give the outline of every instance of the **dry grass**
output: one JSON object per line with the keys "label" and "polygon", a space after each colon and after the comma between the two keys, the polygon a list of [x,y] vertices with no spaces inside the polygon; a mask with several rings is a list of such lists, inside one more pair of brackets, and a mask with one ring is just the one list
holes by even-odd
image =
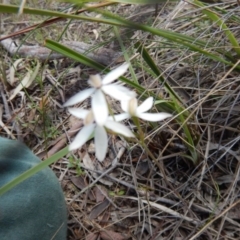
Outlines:
{"label": "dry grass", "polygon": [[[138,31],[129,31],[121,28],[121,36],[126,48],[131,52],[133,42],[141,39],[148,48],[165,77],[177,92],[184,98],[185,104],[195,117],[195,121],[191,121],[187,124],[196,132],[197,149],[199,153],[199,163],[195,167],[186,157],[187,150],[183,140],[183,134],[175,122],[164,126],[157,126],[153,129],[142,123],[142,127],[146,135],[146,144],[155,162],[141,146],[116,137],[109,138],[109,150],[107,159],[101,164],[94,159],[94,145],[90,142],[80,151],[73,152],[52,166],[62,184],[69,210],[69,239],[138,239],[164,239],[168,240],[205,239],[240,239],[239,188],[239,170],[240,154],[239,150],[240,128],[239,124],[240,98],[239,72],[220,63],[212,61],[157,37]],[[6,102],[13,87],[1,89],[1,108],[3,112],[2,120],[6,128],[1,128],[1,135],[21,139],[38,155],[44,159],[47,152],[53,153],[62,148],[74,133],[68,129],[77,129],[81,127],[79,120],[69,116],[66,110],[59,107],[63,102],[79,90],[86,88],[86,81],[89,75],[97,72],[82,65],[65,63],[65,60],[44,63],[38,79],[21,97],[20,95],[10,102]],[[174,4],[166,4],[160,6],[156,17],[154,7],[139,7],[128,5],[111,6],[107,9],[129,17],[134,21],[149,23],[160,28],[169,29],[214,42],[216,47],[225,46],[225,35],[214,25],[191,7],[180,12],[172,20]],[[107,46],[119,51],[119,46],[111,28],[97,24],[72,21],[62,38],[69,40],[79,40],[94,44],[105,42]],[[159,81],[150,78],[148,74],[142,70],[140,58],[135,57],[136,73],[142,86],[168,98]],[[33,24],[33,20],[26,16],[21,17],[22,21],[18,22],[9,16],[2,16],[2,23],[7,24],[4,30],[9,30],[5,34]],[[58,38],[57,32],[65,27],[66,22],[56,23],[57,30],[52,32],[52,26],[39,30],[31,36],[29,43],[34,43],[35,36]],[[10,63],[15,60],[2,50],[1,64],[2,72],[9,76]],[[226,20],[233,14],[237,14],[238,9],[234,3],[227,3],[228,14]],[[24,73],[24,66],[31,66],[30,60],[20,66],[15,77],[20,80]],[[232,28],[239,39],[238,26],[232,24]],[[96,40],[96,32],[101,35]],[[117,163],[112,165],[114,158]],[[10,31],[9,26],[15,26]],[[86,101],[83,106],[89,106]],[[132,122],[126,122],[130,127]]]}

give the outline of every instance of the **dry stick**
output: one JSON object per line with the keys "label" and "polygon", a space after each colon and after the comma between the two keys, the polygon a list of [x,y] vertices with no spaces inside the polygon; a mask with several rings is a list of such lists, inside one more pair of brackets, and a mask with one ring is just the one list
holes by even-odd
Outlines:
{"label": "dry stick", "polygon": [[104,172],[90,184],[86,187],[81,190],[78,194],[74,196],[72,200],[68,203],[69,205],[76,200],[79,196],[90,188],[94,186],[100,179],[110,172],[119,165],[117,164],[115,165],[114,165],[108,169]]}
{"label": "dry stick", "polygon": [[176,194],[179,199],[184,202],[182,197],[179,193],[173,186],[170,181],[168,181],[164,167],[163,168],[162,164],[159,163],[158,158],[155,158],[155,157],[152,153],[146,146],[145,149],[150,157],[152,158],[154,162],[158,167],[160,169],[164,179],[166,183],[172,191],[175,195]]}
{"label": "dry stick", "polygon": [[[228,211],[235,206],[240,203],[240,200],[239,200],[236,202],[231,206],[225,210],[218,216],[216,217],[207,224],[196,234],[190,239],[188,240],[193,240],[195,239],[204,231],[215,221],[222,216]],[[230,70],[225,74],[221,80],[222,81],[219,81],[215,87],[215,90],[217,86],[220,85],[220,84],[232,71],[240,62],[240,60],[238,60]],[[203,101],[209,97],[211,93],[214,93],[214,90],[213,90],[205,96],[202,100],[201,100],[197,102],[201,102]]]}
{"label": "dry stick", "polygon": [[[206,149],[204,159],[203,165],[199,181],[197,185],[197,194],[200,194],[200,188],[202,183],[206,168],[208,156],[209,156],[209,148],[211,140],[210,128],[208,127],[207,126],[208,132],[208,137]],[[192,200],[192,202],[195,201],[196,196],[196,194]]]}
{"label": "dry stick", "polygon": [[[65,18],[60,17],[56,17],[45,21],[42,23],[36,24],[18,31],[8,35],[0,38],[0,41],[10,38],[15,37],[24,33],[26,33],[38,28],[41,28],[52,24],[59,21],[65,20]],[[90,9],[91,8],[99,8],[111,5],[116,3],[110,2],[102,2],[104,3],[95,4],[97,5],[90,6],[87,8],[82,9],[74,12],[69,13],[71,14],[79,14],[84,12]]]}
{"label": "dry stick", "polygon": [[[136,186],[135,186],[124,181],[119,179],[112,176],[105,176],[109,179],[118,183],[122,184],[122,185],[132,189],[136,190]],[[90,171],[98,174],[102,174],[102,171],[96,170],[91,169],[84,166],[80,166],[84,169],[88,171]],[[119,164],[117,165],[120,167],[123,165]],[[174,201],[169,202],[172,204],[173,202]],[[159,199],[159,198],[157,200],[161,201]],[[176,204],[176,202],[173,203]],[[162,197],[161,199],[163,199]],[[168,201],[167,203],[169,203]]]}
{"label": "dry stick", "polygon": [[[216,89],[220,84],[233,70],[240,62],[240,60],[238,60],[232,67],[223,77],[216,85],[214,89],[207,94],[204,98],[197,101],[186,109],[186,111],[188,110],[195,105],[199,104],[199,105],[207,99],[211,94],[215,93]],[[187,124],[186,123],[195,112],[199,108],[195,108],[186,120],[185,120],[183,124]],[[155,133],[154,131],[152,134],[148,135],[145,139],[149,138],[149,137]],[[162,167],[159,168],[162,170],[163,170],[164,176],[164,177],[166,176],[164,171]],[[176,131],[176,134],[180,131],[181,127]],[[181,196],[177,193],[179,198],[182,200],[183,200]],[[170,188],[173,189],[173,187],[170,183]],[[185,139],[181,139],[185,142],[187,141]],[[176,117],[181,114],[180,112]],[[171,138],[172,139],[173,139],[175,135]],[[176,193],[176,191],[174,191],[172,192]],[[168,142],[167,146],[169,144]],[[158,164],[157,164],[158,166],[160,165]],[[164,124],[165,125],[168,123]],[[171,142],[170,140],[169,142]]]}
{"label": "dry stick", "polygon": [[121,158],[125,150],[125,147],[122,147],[119,151],[116,157],[112,162],[112,167],[107,170],[103,173],[90,184],[79,192],[76,196],[74,196],[72,200],[68,203],[70,204],[76,200],[81,194],[90,188],[95,184],[103,177],[110,172],[115,168],[122,165],[118,164],[119,159]]}
{"label": "dry stick", "polygon": [[[239,157],[237,157],[235,158],[239,161],[238,162],[236,169],[237,169],[235,173],[234,179],[233,183],[232,181],[228,189],[231,191],[228,191],[229,193],[225,199],[224,200],[224,201],[226,204],[232,191],[234,185],[236,186],[238,179],[240,168],[240,164]],[[227,216],[226,214],[224,219],[222,219],[220,226],[222,227],[226,219],[227,220],[229,221],[229,218]],[[219,227],[217,239],[219,239],[220,233],[221,231]]]}
{"label": "dry stick", "polygon": [[0,105],[0,127],[2,127],[8,135],[12,137],[12,139],[17,139],[15,137],[3,122],[2,119],[2,113],[3,113],[2,109],[2,105]]}
{"label": "dry stick", "polygon": [[[117,52],[111,49],[102,47],[96,49],[93,45],[84,43],[85,42],[69,41],[65,41],[61,43],[68,47],[81,54],[83,54],[97,62],[104,65],[109,65],[114,62],[119,63],[124,61],[124,59],[121,52]],[[32,46],[22,45],[19,47],[15,45],[12,39],[7,39],[0,41],[0,43],[9,53],[9,54],[13,55],[17,54],[22,57],[27,57],[36,58],[42,61],[62,58],[66,57],[61,54],[57,53],[52,53],[52,51],[48,48],[37,45]]]}
{"label": "dry stick", "polygon": [[[44,47],[38,46],[30,46],[22,45],[19,47],[15,45],[11,38],[21,34],[26,33],[37,28],[39,28],[50,25],[55,22],[66,19],[64,18],[58,17],[46,21],[42,23],[34,25],[14,33],[9,35],[0,37],[0,43],[11,55],[15,55],[16,53],[22,57],[30,57],[37,58],[44,61],[47,59],[56,59],[63,58],[62,54],[53,53],[49,56],[52,51]],[[95,50],[95,47],[92,45],[84,43],[85,42],[67,41],[69,42],[63,42],[63,44],[82,54],[83,54],[99,63],[106,65],[109,65],[114,62],[117,63],[123,62],[124,60],[121,53],[108,48],[104,48],[102,47]],[[92,8],[98,8],[114,4],[116,4],[111,2],[106,2],[105,3],[97,4],[77,11],[70,14],[78,14],[86,11]]]}
{"label": "dry stick", "polygon": [[188,240],[193,240],[195,239],[202,233],[215,221],[221,217],[225,214],[231,209],[240,203],[240,200],[238,200],[225,210],[218,216],[216,217],[208,223],[197,233],[191,238]]}
{"label": "dry stick", "polygon": [[9,107],[8,104],[6,97],[3,90],[3,86],[4,85],[0,84],[0,95],[1,95],[5,110],[5,114],[8,120],[11,118],[11,112]]}
{"label": "dry stick", "polygon": [[[201,222],[199,221],[193,220],[193,219],[183,215],[175,211],[160,204],[146,200],[142,199],[140,199],[143,203],[148,204],[155,208],[167,213],[178,218],[185,220],[194,224],[195,225],[197,225]],[[134,197],[127,197],[124,199],[130,199],[138,201],[138,198]],[[119,197],[122,198],[124,197]]]}
{"label": "dry stick", "polygon": [[[0,95],[1,95],[4,106],[5,112],[6,114],[6,116],[8,120],[11,119],[11,114],[7,101],[6,97],[3,90],[3,86],[4,85],[0,84]],[[4,124],[2,120],[3,111],[3,107],[1,104],[0,106],[0,125],[5,131],[9,136],[11,136],[12,139],[16,139],[15,137],[5,124]]]}
{"label": "dry stick", "polygon": [[[216,90],[216,86],[217,88],[223,80],[224,81],[229,74],[233,71],[235,67],[239,65],[240,61],[239,59],[232,67],[223,77],[223,78],[219,80],[215,86],[206,96],[199,100],[195,102],[191,105],[185,109],[180,113],[173,117],[175,117],[176,118],[181,115],[184,111],[187,111],[191,109],[191,108],[193,109],[182,125],[186,124],[193,115],[197,110],[202,103],[212,94],[216,93],[219,89]],[[181,126],[176,130],[177,131],[171,130],[175,132],[175,133],[168,142],[163,150],[164,151],[174,138],[177,134],[182,128]],[[156,134],[157,131],[159,131],[159,128],[158,128],[146,137],[145,136],[145,140],[149,138],[153,135]],[[178,136],[181,140],[187,144],[189,143],[185,140],[185,139],[178,135]],[[166,126],[172,119],[171,119],[165,123],[160,127],[162,127]]]}
{"label": "dry stick", "polygon": [[55,145],[47,152],[47,156],[45,157],[49,157],[51,156],[61,149],[65,145],[67,140],[67,136],[73,137],[72,136],[75,134],[76,130],[83,126],[83,121],[80,121],[72,127],[69,131],[66,131],[68,132],[61,135],[63,136],[61,136],[55,141]]}

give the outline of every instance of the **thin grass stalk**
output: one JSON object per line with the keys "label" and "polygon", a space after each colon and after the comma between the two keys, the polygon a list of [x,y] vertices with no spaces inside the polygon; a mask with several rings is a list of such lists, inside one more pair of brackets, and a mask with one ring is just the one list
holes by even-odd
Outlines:
{"label": "thin grass stalk", "polygon": [[[55,16],[65,18],[69,18],[87,21],[107,24],[115,26],[127,27],[130,28],[139,29],[167,39],[171,41],[179,44],[190,49],[190,50],[201,53],[206,56],[212,59],[226,64],[231,66],[234,64],[230,61],[228,61],[224,58],[217,56],[220,54],[224,56],[228,59],[233,59],[233,57],[229,54],[224,51],[218,50],[220,49],[215,49],[216,53],[212,53],[212,47],[214,47],[201,40],[196,40],[195,38],[187,36],[183,34],[176,33],[168,30],[158,29],[145,25],[131,22],[118,16],[114,14],[109,13],[109,12],[97,9],[89,8],[89,11],[95,11],[102,14],[111,19],[103,19],[72,15],[73,14],[67,14],[54,11],[47,10],[43,10],[28,8],[24,8],[23,13],[42,15],[51,16]],[[18,13],[18,7],[16,6],[0,4],[0,12],[7,13]],[[211,52],[206,50],[207,45],[211,51]],[[235,67],[240,70],[240,65]]]}
{"label": "thin grass stalk", "polygon": [[201,8],[204,7],[204,9],[201,10],[204,14],[221,28],[224,32],[226,36],[231,44],[234,51],[240,56],[240,47],[238,41],[235,37],[231,30],[230,30],[221,18],[215,13],[211,10],[205,8],[207,6],[203,4],[203,3],[196,0],[194,0],[193,4],[194,3],[197,6]]}
{"label": "thin grass stalk", "polygon": [[64,156],[68,153],[68,147],[65,147],[65,148],[61,150],[52,156],[48,158],[49,159],[43,161],[37,165],[26,171],[11,181],[0,188],[0,196],[2,195],[16,186],[25,180],[29,178],[46,167],[62,158]]}

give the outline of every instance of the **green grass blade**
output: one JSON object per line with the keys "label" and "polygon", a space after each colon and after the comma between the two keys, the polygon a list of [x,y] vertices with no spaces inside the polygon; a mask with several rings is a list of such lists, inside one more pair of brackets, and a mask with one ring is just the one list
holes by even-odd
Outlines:
{"label": "green grass blade", "polygon": [[[228,61],[214,53],[205,50],[206,46],[208,46],[210,50],[212,46],[203,41],[181,34],[166,30],[154,28],[143,24],[134,23],[109,12],[97,9],[89,8],[89,11],[94,11],[98,12],[111,19],[95,18],[87,17],[83,16],[79,16],[71,14],[67,14],[59,12],[54,11],[42,10],[30,8],[24,8],[23,13],[43,15],[50,16],[55,16],[65,18],[76,19],[93,22],[103,23],[115,26],[119,26],[137,29],[139,29],[167,39],[186,47],[193,51],[201,53],[216,61],[218,61],[226,64],[231,66],[234,64]],[[13,13],[18,14],[18,6],[0,4],[0,12],[5,13]],[[218,49],[216,49],[216,52],[222,54],[231,59],[231,56],[226,54],[227,53],[222,52]],[[235,67],[240,69],[240,66]],[[205,47],[203,48],[200,47]]]}
{"label": "green grass blade", "polygon": [[48,160],[43,161],[37,165],[28,170],[17,177],[15,178],[11,181],[0,188],[0,196],[2,195],[17,185],[30,177],[46,167],[53,163],[57,161],[68,153],[68,147],[66,147],[60,151],[47,159]]}
{"label": "green grass blade", "polygon": [[[100,71],[106,73],[110,72],[110,69],[107,68],[101,64],[89,58],[84,55],[77,52],[57,42],[49,39],[46,39],[45,44],[46,47],[63,55],[76,61]],[[130,86],[134,88],[141,93],[143,93],[145,89],[138,84],[131,81],[126,78],[122,77],[120,77],[121,80]]]}
{"label": "green grass blade", "polygon": [[[106,74],[111,70],[102,65],[87,57],[82,54],[78,53],[75,51],[59,43],[49,39],[46,39],[45,44],[46,47],[63,55],[81,63],[85,65],[93,68],[97,70],[101,71]],[[124,77],[120,77],[119,79],[123,82],[127,84],[129,86],[133,88],[140,94],[142,94],[147,97],[150,95],[156,97],[156,96],[150,93],[147,94],[145,88],[144,88],[140,85]],[[164,104],[159,104],[162,106],[162,110],[172,113],[174,112],[174,107],[171,103],[168,103]],[[159,99],[157,98],[157,100],[161,100]]]}
{"label": "green grass blade", "polygon": [[171,87],[166,81],[163,77],[162,74],[152,58],[149,54],[148,52],[140,42],[136,42],[138,43],[135,43],[135,47],[139,53],[143,58],[145,61],[155,74],[158,79],[164,84],[164,86],[169,94],[173,97],[177,99],[180,102],[182,102],[180,97],[178,95]]}
{"label": "green grass blade", "polygon": [[[181,102],[181,98],[175,92],[167,83],[163,77],[158,78],[164,85],[166,89],[170,95],[172,100],[174,104],[174,108],[175,112],[179,115],[176,119],[178,123],[179,123],[183,130],[185,135],[185,141],[190,153],[191,153],[192,158],[190,159],[192,160],[194,164],[196,164],[198,157],[198,156],[191,133],[190,129],[188,127],[186,122],[189,117],[189,114],[187,110],[180,106],[179,102]],[[161,73],[159,69],[156,65],[154,61],[148,53],[148,52],[140,42],[136,42],[135,46],[145,61],[152,70],[157,77],[161,75]]]}
{"label": "green grass blade", "polygon": [[[119,44],[121,48],[121,52],[123,53],[124,59],[127,61],[125,62],[130,62],[130,59],[128,51],[126,51],[126,49],[121,38],[119,31],[119,30],[116,26],[113,28],[115,35],[116,39],[117,39]],[[138,82],[138,79],[133,69],[133,68],[132,65],[129,66],[129,70],[131,74],[133,80],[136,84],[140,84]]]}
{"label": "green grass blade", "polygon": [[229,41],[232,45],[232,47],[239,56],[240,56],[240,47],[238,41],[235,37],[234,35],[221,18],[216,14],[212,11],[208,9],[204,8],[207,7],[202,3],[196,0],[194,0],[194,4],[195,4],[199,7],[203,8],[201,11],[210,19],[214,22],[224,31],[226,35],[229,40]]}
{"label": "green grass blade", "polygon": [[[232,59],[232,56],[224,51],[222,51],[219,49],[215,49],[216,53],[212,53],[214,46],[201,40],[197,40],[193,37],[187,36],[188,35],[178,33],[168,30],[154,28],[150,26],[131,22],[123,18],[109,12],[103,10],[97,9],[93,9],[93,8],[89,10],[91,11],[95,11],[109,18],[111,18],[115,21],[121,22],[123,26],[130,28],[143,30],[142,31],[151,33],[151,34],[159,36],[181,45],[189,48],[190,50],[201,53],[216,61],[218,61],[226,64],[232,66],[233,64],[234,63],[228,61],[223,58],[218,56],[219,54],[224,55],[229,59]],[[206,48],[207,47],[212,51],[207,51]]]}
{"label": "green grass blade", "polygon": [[82,54],[79,53],[55,41],[48,39],[46,39],[45,42],[45,46],[50,49],[63,55],[74,60],[82,63],[83,64],[101,71],[106,68],[105,67],[105,66],[99,63],[98,63]]}
{"label": "green grass blade", "polygon": [[[166,2],[166,0],[108,0],[109,2],[113,2],[129,4],[155,4],[159,3]],[[70,0],[67,2],[71,2],[77,4],[85,2],[99,2],[99,0]],[[176,0],[170,0],[173,1],[178,1]]]}
{"label": "green grass blade", "polygon": [[[176,119],[183,130],[185,135],[184,139],[188,149],[191,154],[191,159],[195,165],[196,163],[197,165],[198,158],[198,154],[192,135],[193,137],[191,129],[188,127],[187,122],[189,118],[190,115],[188,113],[188,118],[187,116],[186,118],[184,114],[186,110],[184,110],[179,106],[177,102],[175,102],[175,107],[176,111],[179,115],[177,119]],[[173,101],[175,101],[174,98]]]}

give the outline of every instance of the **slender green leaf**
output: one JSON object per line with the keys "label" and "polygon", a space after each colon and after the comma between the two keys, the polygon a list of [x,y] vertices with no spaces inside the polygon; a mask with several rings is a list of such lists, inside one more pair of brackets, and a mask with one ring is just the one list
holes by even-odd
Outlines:
{"label": "slender green leaf", "polygon": [[155,74],[158,79],[164,84],[164,86],[170,95],[175,98],[180,102],[182,102],[181,98],[177,95],[177,94],[166,81],[163,77],[162,74],[152,58],[148,53],[148,52],[140,42],[135,43],[136,50],[138,51],[145,61]]}
{"label": "slender green leaf", "polygon": [[[107,0],[110,2],[124,3],[129,4],[155,4],[165,2],[167,2],[167,0]],[[98,2],[100,0],[68,0],[68,2],[76,3],[77,4],[85,2],[94,2],[94,1]],[[173,1],[178,1],[176,0],[170,0]]]}
{"label": "slender green leaf", "polygon": [[[213,46],[205,42],[200,40],[196,40],[195,38],[167,30],[159,29],[148,26],[142,24],[134,23],[109,12],[97,9],[89,8],[89,11],[94,11],[98,12],[111,19],[93,18],[89,17],[63,13],[54,11],[44,10],[29,8],[24,8],[23,13],[43,15],[50,16],[55,16],[65,18],[77,19],[82,20],[93,22],[103,23],[115,26],[120,26],[137,29],[143,30],[143,31],[152,33],[154,35],[160,36],[189,48],[190,50],[201,53],[216,61],[218,61],[226,64],[231,66],[234,64],[228,61],[221,57],[216,54],[212,53],[212,51],[207,51],[206,49],[207,45],[210,50]],[[0,12],[7,13],[18,13],[18,6],[0,4]],[[222,54],[231,59],[231,55],[220,51],[219,49],[216,49],[216,52]],[[236,67],[240,69],[240,65]]]}
{"label": "slender green leaf", "polygon": [[[104,66],[85,56],[59,43],[49,39],[46,39],[45,44],[45,46],[52,50],[62,54],[63,55],[81,63],[85,65],[93,68],[100,71],[107,73],[111,70]],[[138,93],[143,94],[147,97],[150,95],[156,98],[154,94],[146,92],[145,88],[144,88],[140,85],[124,77],[120,77],[119,79],[123,82],[127,84],[129,86],[133,87]],[[170,103],[165,103],[160,106],[162,106],[161,110],[172,113],[174,112],[174,106]]]}
{"label": "slender green leaf", "polygon": [[[67,14],[55,11],[45,10],[36,9],[30,8],[24,8],[23,14],[24,13],[41,15],[50,16],[55,16],[65,18],[77,19],[82,20],[93,22],[103,23],[116,26],[122,26],[126,27],[139,29],[145,31],[150,32],[153,34],[167,38],[182,40],[188,42],[194,43],[194,44],[206,47],[207,46],[206,42],[187,36],[183,34],[176,33],[168,30],[158,29],[149,26],[136,23],[134,23],[109,12],[100,10],[95,8],[96,9],[89,8],[89,10],[99,12],[112,19],[93,18],[84,16],[80,16],[71,14]],[[18,6],[0,4],[0,12],[5,13],[18,13]],[[209,47],[211,47],[210,44]]]}
{"label": "slender green leaf", "polygon": [[[117,41],[118,39],[118,42],[121,48],[121,52],[123,53],[124,59],[125,59],[127,63],[128,62],[130,61],[129,53],[126,49],[124,45],[121,37],[119,31],[119,30],[116,26],[113,28]],[[129,70],[131,74],[133,81],[138,84],[138,79],[133,69],[132,65],[130,65],[129,68]]]}
{"label": "slender green leaf", "polygon": [[[143,31],[153,33],[151,34],[156,35],[165,38],[181,45],[189,48],[190,50],[201,53],[206,56],[216,61],[224,63],[231,66],[234,64],[217,55],[219,54],[224,55],[229,59],[232,59],[232,56],[224,51],[219,50],[221,49],[215,49],[216,53],[212,53],[212,49],[214,49],[214,46],[201,40],[196,40],[195,38],[188,36],[187,35],[174,32],[167,30],[159,29],[151,27],[150,26],[131,22],[116,15],[106,11],[98,9],[91,9],[91,11],[95,11],[102,14],[103,15],[113,19],[120,22],[127,27],[132,28],[139,29]],[[210,48],[210,51],[207,51],[206,48]],[[240,69],[239,65],[237,68],[239,68]]]}
{"label": "slender green leaf", "polygon": [[0,196],[2,195],[17,185],[30,177],[46,167],[53,163],[57,161],[68,153],[68,146],[57,153],[50,157],[46,160],[33,167],[20,175],[2,187],[0,189]]}
{"label": "slender green leaf", "polygon": [[[179,105],[179,102],[182,102],[180,97],[174,91],[167,83],[163,77],[158,78],[164,85],[166,89],[170,95],[174,105],[175,112],[179,115],[176,119],[182,128],[185,134],[185,138],[186,144],[190,152],[192,157],[191,160],[196,164],[198,157],[198,156],[191,133],[191,132],[186,123],[186,119],[188,119],[189,115],[188,111]],[[161,73],[159,69],[156,65],[154,61],[140,42],[136,42],[135,46],[137,50],[142,56],[145,61],[155,74],[157,77],[161,76]]]}
{"label": "slender green leaf", "polygon": [[210,19],[218,25],[225,33],[227,37],[232,45],[233,48],[238,55],[240,55],[240,47],[238,41],[235,37],[234,35],[224,22],[217,14],[210,10],[205,8],[206,6],[202,3],[196,0],[194,0],[194,3],[198,6],[202,8],[202,12],[208,16],[209,18]]}

